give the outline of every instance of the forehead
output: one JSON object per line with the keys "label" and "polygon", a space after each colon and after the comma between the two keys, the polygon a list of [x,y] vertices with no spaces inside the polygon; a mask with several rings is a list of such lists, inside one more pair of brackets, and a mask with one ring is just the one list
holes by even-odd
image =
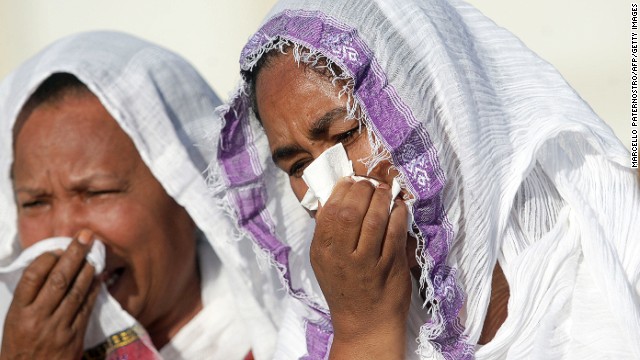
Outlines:
{"label": "forehead", "polygon": [[80,164],[87,164],[88,160],[114,162],[133,157],[138,154],[135,147],[130,139],[92,93],[78,95],[66,96],[59,100],[51,103],[45,103],[33,109],[25,119],[14,140],[15,156],[15,167],[34,162],[48,161],[52,163],[63,164],[67,162],[76,162]]}
{"label": "forehead", "polygon": [[306,132],[313,122],[324,115],[328,111],[337,107],[346,106],[346,96],[339,96],[342,87],[338,84],[333,84],[330,78],[323,74],[313,70],[304,64],[298,64],[290,52],[275,57],[258,72],[255,89],[256,102],[262,123],[271,144],[274,140],[271,135],[287,132]]}

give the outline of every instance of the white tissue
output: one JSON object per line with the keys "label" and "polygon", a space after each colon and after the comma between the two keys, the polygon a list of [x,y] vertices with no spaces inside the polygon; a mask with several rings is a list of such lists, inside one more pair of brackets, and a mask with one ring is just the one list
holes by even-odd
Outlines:
{"label": "white tissue", "polygon": [[304,207],[310,210],[317,210],[319,201],[323,206],[330,196],[334,186],[340,178],[354,175],[352,164],[347,155],[342,143],[338,143],[325,151],[304,170],[302,178],[309,188],[301,202]]}
{"label": "white tissue", "polygon": [[[17,271],[21,271],[23,269],[40,255],[46,252],[52,252],[58,250],[65,250],[72,241],[71,237],[54,237],[37,242],[21,253],[11,264],[3,268],[0,268],[0,274],[5,274]],[[85,258],[90,264],[94,266],[96,275],[100,273],[104,270],[105,264],[105,248],[103,243],[95,240],[90,251]]]}
{"label": "white tissue", "polygon": [[[370,182],[375,186],[381,184],[377,180],[365,177],[354,175],[352,163],[348,158],[342,143],[338,143],[325,151],[304,170],[302,178],[309,188],[301,201],[302,206],[312,211],[318,209],[318,203],[324,205],[330,196],[334,187],[339,179],[346,176],[350,176],[356,181],[361,181],[365,180]],[[394,201],[401,189],[399,182],[394,177],[392,185],[392,198],[389,210],[393,207]]]}

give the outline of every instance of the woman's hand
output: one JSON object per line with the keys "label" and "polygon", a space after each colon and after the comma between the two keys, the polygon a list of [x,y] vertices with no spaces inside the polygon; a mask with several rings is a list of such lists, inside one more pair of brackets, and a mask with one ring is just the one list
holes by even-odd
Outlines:
{"label": "woman's hand", "polygon": [[390,214],[391,191],[386,183],[374,188],[368,181],[355,182],[349,178],[344,178],[337,183],[329,200],[316,214],[317,226],[311,246],[311,264],[330,308],[334,332],[331,359],[403,359],[405,348],[405,327],[411,296],[411,281],[406,252],[408,210],[401,201],[397,199]]}
{"label": "woman's hand", "polygon": [[1,359],[79,359],[82,355],[84,337],[88,321],[99,290],[98,282],[94,277],[94,267],[86,262],[85,257],[92,245],[92,233],[84,229],[62,254],[45,253],[36,258],[25,270],[16,288],[13,299],[6,317],[2,342]]}

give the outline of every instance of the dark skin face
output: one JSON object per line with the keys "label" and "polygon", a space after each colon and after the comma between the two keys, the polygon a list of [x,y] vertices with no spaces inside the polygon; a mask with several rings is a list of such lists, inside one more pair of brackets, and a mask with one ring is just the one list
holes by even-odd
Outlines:
{"label": "dark skin face", "polygon": [[308,187],[301,177],[304,169],[325,150],[339,142],[343,144],[354,167],[355,175],[368,176],[380,181],[381,185],[375,187],[366,181],[355,182],[349,178],[340,180],[325,205],[314,214],[317,224],[310,250],[311,264],[330,309],[334,331],[331,359],[375,358],[380,359],[404,359],[405,323],[409,307],[411,288],[407,251],[407,207],[398,199],[389,214],[389,204],[391,200],[390,185],[397,172],[388,161],[382,162],[369,173],[360,160],[372,155],[366,132],[360,132],[358,120],[346,120],[346,97],[339,98],[340,87],[334,86],[327,77],[304,66],[298,66],[290,54],[276,57],[259,72],[255,87],[258,110],[267,136],[274,161],[281,169],[289,174],[290,184],[298,199],[302,199]]}
{"label": "dark skin face", "polygon": [[[201,309],[200,286],[196,255],[195,227],[186,211],[169,196],[144,163],[133,143],[94,95],[88,94],[69,95],[58,101],[40,105],[29,116],[15,139],[15,157],[13,167],[13,182],[18,212],[18,228],[21,247],[26,248],[43,239],[55,236],[74,236],[82,230],[88,230],[108,247],[105,273],[101,275],[113,297],[148,330],[156,346],[162,346]],[[78,275],[70,272],[69,277]]]}
{"label": "dark skin face", "polygon": [[[369,172],[361,160],[371,156],[372,150],[365,130],[356,119],[345,120],[346,114],[347,96],[338,96],[342,88],[333,84],[327,76],[295,63],[290,55],[278,57],[261,71],[256,82],[257,103],[262,123],[268,138],[274,163],[289,175],[290,184],[298,200],[302,199],[308,188],[302,177],[304,169],[323,152],[340,141],[344,146],[348,157],[352,162],[355,174],[369,177],[390,185],[399,172],[385,159]],[[415,239],[408,237],[407,242],[407,252],[409,265],[418,279],[420,270],[414,255],[417,244]],[[405,194],[404,189],[399,197]]]}
{"label": "dark skin face", "polygon": [[[335,334],[331,358],[355,358],[359,356],[382,359],[403,358],[405,322],[411,290],[408,268],[417,279],[421,271],[414,256],[416,240],[406,235],[406,209],[396,206],[390,217],[383,214],[387,189],[398,172],[389,161],[382,161],[370,173],[360,160],[369,157],[372,152],[366,133],[359,131],[358,120],[346,120],[346,96],[339,97],[341,87],[333,84],[326,76],[295,62],[291,54],[276,56],[261,69],[256,80],[256,102],[264,129],[268,139],[274,162],[289,175],[291,186],[298,199],[302,199],[308,188],[301,177],[305,168],[324,151],[339,142],[343,143],[356,175],[369,176],[383,183],[382,187],[374,189],[365,182],[339,181],[325,207],[314,214],[318,226],[311,245],[311,263],[330,308]],[[483,328],[482,342],[491,340],[506,317],[506,302],[508,290],[503,275],[494,277],[492,297],[488,320],[497,320]],[[368,261],[375,262],[375,266],[367,267]],[[500,267],[496,266],[497,273],[502,274]],[[397,245],[393,251],[391,244]]]}
{"label": "dark skin face", "polygon": [[[398,174],[388,161],[383,161],[369,173],[361,160],[371,155],[371,148],[365,131],[355,119],[346,120],[346,96],[339,97],[340,87],[333,85],[327,77],[304,66],[298,66],[288,55],[276,59],[260,72],[256,85],[257,102],[264,129],[268,138],[274,161],[282,170],[289,174],[291,187],[300,201],[308,188],[301,177],[305,167],[327,149],[339,142],[343,144],[354,167],[354,171],[357,175],[368,176],[385,183],[390,184]],[[282,61],[287,58],[292,61]]]}

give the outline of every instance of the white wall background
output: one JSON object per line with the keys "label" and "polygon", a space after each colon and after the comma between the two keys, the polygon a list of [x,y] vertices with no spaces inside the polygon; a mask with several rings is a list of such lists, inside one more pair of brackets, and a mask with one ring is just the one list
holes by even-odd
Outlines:
{"label": "white wall background", "polygon": [[[94,29],[113,29],[129,32],[165,46],[179,53],[191,61],[224,100],[232,92],[239,78],[237,60],[242,46],[256,28],[275,0],[127,0],[0,0],[0,79],[47,44],[58,38],[75,32]],[[618,136],[626,146],[630,148],[629,95],[630,2],[622,0],[566,0],[562,1],[544,0],[469,0],[498,24],[512,31],[541,56],[556,66],[568,81],[604,120],[611,125]]]}
{"label": "white wall background", "polygon": [[239,79],[238,61],[240,52],[249,36],[255,31],[275,0],[88,0],[0,0],[0,77],[4,77],[14,68],[52,41],[69,34],[89,30],[105,29],[125,31],[162,45],[186,57],[203,75],[222,98],[227,98]]}
{"label": "white wall background", "polygon": [[540,56],[555,66],[565,78],[591,106],[599,116],[609,124],[627,148],[631,146],[630,105],[630,64],[631,0],[565,0],[561,1],[545,0],[534,1],[526,0],[467,0],[499,25],[511,31]]}

